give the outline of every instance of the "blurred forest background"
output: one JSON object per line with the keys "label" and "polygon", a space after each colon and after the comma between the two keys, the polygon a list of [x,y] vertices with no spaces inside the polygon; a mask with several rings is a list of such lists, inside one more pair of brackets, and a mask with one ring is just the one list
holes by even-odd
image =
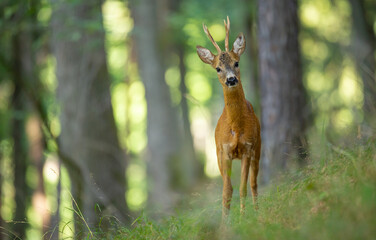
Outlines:
{"label": "blurred forest background", "polygon": [[201,184],[219,179],[214,140],[214,128],[223,108],[223,94],[214,69],[201,62],[196,53],[196,44],[214,50],[202,29],[202,23],[207,24],[215,40],[224,48],[225,29],[222,22],[228,14],[231,20],[230,43],[241,31],[246,35],[247,48],[240,61],[240,66],[246,98],[252,103],[261,121],[263,146],[259,181],[268,184],[279,171],[294,171],[310,160],[310,156],[320,151],[320,142],[324,137],[334,143],[351,145],[352,136],[363,138],[375,137],[376,127],[375,37],[376,27],[376,2],[372,0],[301,0],[297,1],[197,0],[132,0],[128,1],[42,0],[1,0],[0,6],[0,239],[13,239],[15,235],[22,239],[55,239],[76,236],[86,228],[78,223],[83,217],[89,226],[104,224],[103,217],[110,216],[125,224],[130,224],[143,210],[156,218],[172,213],[194,191],[205,191]]}

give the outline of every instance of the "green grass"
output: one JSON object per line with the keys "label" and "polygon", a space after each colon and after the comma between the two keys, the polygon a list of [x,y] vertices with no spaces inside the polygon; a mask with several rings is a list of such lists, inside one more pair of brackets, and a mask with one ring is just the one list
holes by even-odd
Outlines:
{"label": "green grass", "polygon": [[[329,145],[316,159],[312,159],[312,164],[297,172],[283,176],[277,183],[272,184],[259,195],[259,210],[254,210],[250,198],[247,207],[246,213],[242,218],[239,213],[239,199],[235,188],[227,230],[220,229],[221,207],[220,194],[217,201],[207,201],[205,196],[196,197],[174,216],[170,217],[158,222],[150,220],[144,214],[135,220],[131,227],[121,227],[116,230],[105,233],[97,233],[97,238],[113,239],[253,239],[376,239],[376,140],[365,143],[345,149]],[[219,189],[215,194],[221,193]]]}

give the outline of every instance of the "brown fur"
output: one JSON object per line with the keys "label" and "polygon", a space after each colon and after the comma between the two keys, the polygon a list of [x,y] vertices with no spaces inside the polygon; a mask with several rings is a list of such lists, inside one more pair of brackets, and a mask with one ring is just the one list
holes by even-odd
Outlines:
{"label": "brown fur", "polygon": [[[255,207],[257,207],[257,178],[259,167],[260,151],[261,147],[260,126],[259,121],[255,114],[252,106],[245,98],[240,76],[239,67],[235,67],[235,62],[239,62],[241,53],[244,51],[245,45],[244,35],[240,34],[236,41],[240,39],[244,41],[243,45],[239,46],[234,46],[231,51],[221,52],[215,56],[208,50],[201,47],[197,47],[199,56],[205,63],[209,63],[215,69],[219,67],[221,70],[218,74],[218,79],[222,86],[224,95],[225,106],[223,112],[218,121],[215,131],[215,136],[218,164],[223,180],[223,208],[222,215],[224,219],[228,216],[233,189],[231,183],[231,175],[232,159],[241,159],[241,179],[240,188],[241,210],[243,214],[245,207],[245,198],[247,194],[247,186],[248,174],[250,171],[250,184]],[[238,80],[238,84],[229,88],[226,84],[227,73],[233,72]],[[210,52],[209,59],[206,51],[202,54],[206,50]]]}

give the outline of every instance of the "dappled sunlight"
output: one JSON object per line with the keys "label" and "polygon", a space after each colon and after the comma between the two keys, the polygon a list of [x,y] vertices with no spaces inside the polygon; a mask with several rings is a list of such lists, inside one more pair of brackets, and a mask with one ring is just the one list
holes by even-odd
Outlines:
{"label": "dappled sunlight", "polygon": [[310,27],[314,27],[319,24],[320,18],[320,16],[319,9],[311,3],[307,2],[301,7],[302,11],[301,12],[301,20],[306,26]]}
{"label": "dappled sunlight", "polygon": [[46,4],[42,4],[41,8],[38,13],[37,16],[38,21],[48,26],[52,11],[50,5]]}
{"label": "dappled sunlight", "polygon": [[351,14],[350,7],[348,2],[343,0],[338,0],[333,3],[327,0],[318,0],[314,1],[306,0],[302,0],[300,8],[300,18],[302,23],[306,26],[310,28],[316,28],[318,35],[322,37],[331,42],[338,42],[344,44],[349,44],[350,41],[351,25],[348,21],[343,21],[349,19]]}
{"label": "dappled sunlight", "polygon": [[[201,24],[197,24],[197,22],[193,20],[187,19],[187,20],[182,29],[182,30],[186,36],[187,34],[188,38],[186,44],[191,47],[194,48],[199,44],[203,45],[205,38],[204,39],[201,33],[202,33],[202,26],[199,25]],[[198,43],[197,40],[197,39],[200,39]]]}
{"label": "dappled sunlight", "polygon": [[212,94],[212,89],[208,79],[203,75],[201,73],[195,72],[188,72],[186,76],[186,81],[187,87],[189,90],[189,92],[192,96],[194,98],[201,102],[203,102],[207,101],[211,98]]}
{"label": "dappled sunlight", "polygon": [[352,125],[353,121],[353,115],[351,111],[347,109],[341,109],[335,114],[334,123],[335,128],[340,131],[346,130],[350,130],[348,128]]}
{"label": "dappled sunlight", "polygon": [[211,123],[211,119],[210,114],[206,109],[199,107],[194,107],[191,111],[191,116],[192,122],[191,127],[194,143],[194,148],[206,154],[205,155],[206,160],[205,163],[205,174],[210,177],[215,177],[219,175],[219,170],[217,165],[216,150],[214,139],[214,135],[213,128],[210,123]]}
{"label": "dappled sunlight", "polygon": [[61,127],[60,122],[58,116],[53,116],[52,115],[51,120],[50,126],[51,132],[52,133],[54,137],[58,137],[60,135],[61,131]]}
{"label": "dappled sunlight", "polygon": [[170,87],[174,88],[178,88],[180,84],[180,72],[177,66],[172,66],[166,70],[165,76],[166,82]]}
{"label": "dappled sunlight", "polygon": [[140,153],[146,147],[147,141],[147,137],[144,133],[142,128],[140,131],[132,131],[127,138],[127,142],[126,140],[127,146],[129,151],[136,153]]}
{"label": "dappled sunlight", "polygon": [[126,195],[127,203],[129,204],[129,208],[134,211],[136,211],[140,210],[145,206],[147,198],[146,185],[146,179],[147,181],[145,166],[141,166],[137,164],[130,164],[127,169],[128,189]]}
{"label": "dappled sunlight", "polygon": [[321,61],[325,60],[328,56],[328,49],[327,45],[322,42],[318,41],[314,41],[313,39],[307,38],[303,38],[303,40],[301,42],[301,47],[304,54],[307,58],[312,60],[313,61]]}
{"label": "dappled sunlight", "polygon": [[59,229],[60,237],[63,239],[67,239],[72,238],[73,240],[74,234],[74,225],[73,218],[75,213],[73,207],[75,199],[72,199],[72,195],[70,191],[71,181],[70,181],[68,172],[66,168],[62,166],[61,171],[61,181],[62,183],[61,192],[60,219],[61,217],[58,231]]}
{"label": "dappled sunlight", "polygon": [[317,129],[321,129],[323,120],[331,124],[327,126],[333,127],[331,133],[344,133],[353,129],[362,121],[363,117],[361,113],[363,104],[363,92],[361,80],[358,75],[355,64],[350,57],[350,53],[346,49],[351,41],[351,9],[348,1],[340,0],[333,1],[321,0],[314,1],[302,0],[299,13],[302,25],[308,29],[302,31],[300,38],[302,53],[307,62],[305,74],[305,85],[312,99],[313,112],[316,112],[315,123]]}
{"label": "dappled sunlight", "polygon": [[361,81],[356,75],[355,70],[353,64],[347,63],[349,64],[346,64],[343,70],[341,80],[340,79],[339,91],[340,95],[347,106],[351,107],[355,107],[359,109],[361,109],[363,104],[363,99],[362,86],[360,85],[360,81]]}
{"label": "dappled sunlight", "polygon": [[[130,10],[122,1],[106,1],[103,6],[104,24],[106,30],[109,70],[114,83],[111,89],[112,103],[114,111],[114,116],[119,132],[119,137],[122,147],[133,156],[139,156],[143,154],[147,144],[146,125],[147,109],[145,97],[145,88],[139,77],[138,66],[131,60],[129,39],[130,33],[133,29],[133,20],[130,15]],[[129,157],[129,165],[126,172],[128,187],[125,197],[129,207],[133,211],[139,210],[145,206],[147,196],[146,183],[146,168],[144,164],[140,165],[140,157]],[[176,85],[176,71],[172,70],[165,75],[170,84]]]}
{"label": "dappled sunlight", "polygon": [[208,110],[199,106],[196,106],[191,109],[190,115],[191,123],[191,129],[193,137],[195,150],[196,149],[203,152],[204,152],[206,147],[206,139],[212,136],[208,135],[210,134],[210,127],[211,129],[210,123],[211,119]]}
{"label": "dappled sunlight", "polygon": [[[178,67],[176,66],[172,66],[166,70],[165,75],[165,80],[167,84],[169,87],[172,104],[176,106],[180,104],[182,96],[181,94],[180,87],[181,80],[180,77],[180,72]],[[179,60],[177,56],[175,56],[176,60]]]}
{"label": "dappled sunlight", "polygon": [[57,86],[57,81],[55,73],[56,63],[56,58],[52,56],[48,56],[46,61],[46,65],[45,68],[41,69],[40,74],[41,83],[50,91],[53,92],[56,90]]}
{"label": "dappled sunlight", "polygon": [[185,61],[185,62],[189,63],[188,66],[190,70],[201,71],[206,66],[207,66],[209,70],[209,68],[208,66],[203,64],[201,60],[199,58],[196,52],[195,50],[193,53],[186,54]]}
{"label": "dappled sunlight", "polygon": [[331,111],[334,109],[337,109],[343,105],[343,100],[340,95],[338,90],[337,88],[333,90],[330,93],[329,97],[329,101],[327,102],[322,102],[322,105],[324,105],[329,103],[331,108],[328,109]]}
{"label": "dappled sunlight", "polygon": [[126,64],[127,58],[125,57],[129,55],[127,48],[124,46],[118,46],[110,48],[109,47],[108,56],[108,62],[110,67],[110,71],[113,71],[115,77],[116,76],[120,81],[120,79],[124,79],[125,76],[124,67]]}
{"label": "dappled sunlight", "polygon": [[316,92],[320,92],[324,90],[329,90],[332,86],[332,82],[334,81],[330,81],[328,78],[327,80],[321,72],[314,70],[313,70],[307,73],[307,85],[311,90]]}
{"label": "dappled sunlight", "polygon": [[49,203],[45,195],[39,192],[37,192],[33,194],[32,199],[32,204],[33,208],[30,208],[28,212],[28,217],[27,222],[31,225],[33,229],[38,230],[36,231],[31,231],[27,233],[28,237],[28,239],[41,239],[41,234],[40,230],[42,229],[43,223],[48,223],[49,217],[50,212],[51,214],[51,210],[49,204]]}
{"label": "dappled sunlight", "polygon": [[129,131],[130,133],[126,140],[127,144],[127,149],[132,152],[136,153],[140,153],[146,146],[147,141],[146,132],[146,116],[147,112],[146,105],[146,101],[144,97],[145,91],[143,86],[141,82],[137,81],[130,85],[128,93],[131,100],[129,112],[128,111],[130,121],[129,126]]}
{"label": "dappled sunlight", "polygon": [[223,25],[219,24],[214,24],[208,27],[208,28],[213,37],[217,43],[223,41],[225,38],[226,33],[224,28]]}
{"label": "dappled sunlight", "polygon": [[118,41],[125,40],[130,31],[133,29],[133,20],[130,16],[130,10],[126,6],[126,5],[123,1],[109,0],[104,2],[102,8],[103,12],[104,26],[108,32],[106,36],[110,41]]}
{"label": "dappled sunlight", "polygon": [[112,93],[111,95],[112,99],[112,103],[114,114],[114,116],[117,126],[121,133],[120,134],[120,141],[122,146],[125,148],[126,144],[125,142],[126,138],[122,133],[126,131],[127,118],[126,114],[128,111],[127,107],[129,106],[128,99],[124,93],[127,92],[127,87],[125,83],[119,83],[112,88]]}
{"label": "dappled sunlight", "polygon": [[49,207],[49,212],[51,216],[57,213],[58,203],[57,204],[58,196],[58,188],[59,180],[62,182],[59,182],[65,186],[66,182],[65,179],[61,178],[61,176],[59,166],[59,162],[58,157],[52,154],[47,154],[46,159],[46,161],[43,170],[44,183],[46,200],[47,200]]}
{"label": "dappled sunlight", "polygon": [[[217,159],[216,148],[215,142],[213,138],[208,138],[207,137],[205,147],[206,145],[205,151],[206,157],[205,172],[207,176],[211,177],[215,177],[220,176],[220,171],[218,165]],[[211,136],[214,136],[214,133],[212,133]]]}
{"label": "dappled sunlight", "polygon": [[[135,81],[134,83],[133,81],[129,87],[129,96],[131,100],[132,104],[131,105],[130,115],[132,116],[132,120],[137,123],[142,122],[140,121],[145,120],[146,116],[146,107],[145,94],[145,90],[143,84],[139,81]],[[136,103],[136,106],[132,106],[135,105]]]}
{"label": "dappled sunlight", "polygon": [[136,153],[140,153],[146,146],[147,141],[145,129],[146,125],[145,121],[146,119],[146,102],[144,97],[145,91],[143,86],[141,82],[135,80],[129,87],[124,83],[120,83],[116,85],[112,88],[112,102],[114,110],[114,114],[115,120],[119,128],[120,132],[120,140],[122,144],[128,151]]}
{"label": "dappled sunlight", "polygon": [[59,177],[59,172],[58,159],[54,156],[49,154],[44,165],[43,171],[44,179],[50,183],[53,184],[57,184],[58,181],[60,176]]}

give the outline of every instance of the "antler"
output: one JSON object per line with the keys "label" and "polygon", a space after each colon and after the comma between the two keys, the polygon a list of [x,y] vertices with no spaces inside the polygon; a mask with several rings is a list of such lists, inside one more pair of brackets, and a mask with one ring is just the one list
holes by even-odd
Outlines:
{"label": "antler", "polygon": [[229,37],[230,23],[228,15],[227,18],[227,25],[225,20],[224,19],[224,23],[226,31],[225,46],[226,51],[229,51]]}
{"label": "antler", "polygon": [[217,50],[218,53],[221,53],[221,50],[217,43],[215,42],[208,29],[206,25],[204,23],[203,26],[204,31],[209,38],[210,40]]}

